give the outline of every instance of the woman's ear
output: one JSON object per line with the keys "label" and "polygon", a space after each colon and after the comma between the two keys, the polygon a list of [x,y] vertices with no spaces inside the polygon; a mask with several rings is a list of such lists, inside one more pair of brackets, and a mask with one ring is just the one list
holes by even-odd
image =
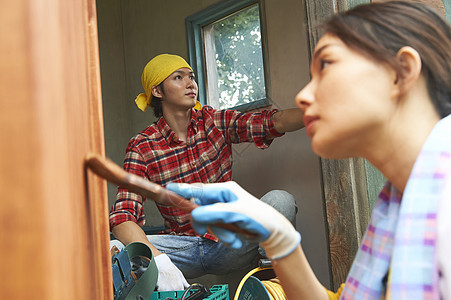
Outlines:
{"label": "woman's ear", "polygon": [[417,81],[421,75],[422,62],[419,54],[414,48],[407,46],[400,48],[397,54],[396,58],[400,67],[396,77],[395,84],[399,86],[400,93],[404,93],[410,89]]}
{"label": "woman's ear", "polygon": [[153,86],[152,85],[151,92],[153,96],[158,98],[162,98],[163,95],[162,92],[161,88],[158,86]]}

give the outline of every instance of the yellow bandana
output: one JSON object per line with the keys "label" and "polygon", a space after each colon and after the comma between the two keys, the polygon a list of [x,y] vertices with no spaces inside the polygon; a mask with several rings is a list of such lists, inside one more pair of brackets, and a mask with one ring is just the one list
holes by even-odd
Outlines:
{"label": "yellow bandana", "polygon": [[[146,93],[141,93],[136,97],[135,102],[139,109],[146,111],[147,107],[150,105],[152,97],[151,88],[158,85],[166,79],[170,75],[175,71],[181,68],[189,68],[192,72],[192,69],[188,63],[181,57],[177,55],[166,54],[162,54],[153,58],[145,67],[142,74],[141,79],[142,85]],[[197,109],[201,109],[201,105],[198,100],[194,108]]]}

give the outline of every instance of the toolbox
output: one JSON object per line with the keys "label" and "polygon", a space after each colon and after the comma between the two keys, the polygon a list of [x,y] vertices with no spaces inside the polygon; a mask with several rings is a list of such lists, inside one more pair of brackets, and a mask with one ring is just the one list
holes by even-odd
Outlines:
{"label": "toolbox", "polygon": [[111,248],[112,258],[113,288],[114,288],[114,300],[189,300],[229,300],[229,294],[228,285],[215,285],[210,288],[198,283],[191,284],[186,290],[172,291],[153,291],[157,281],[158,272],[151,250],[146,244],[136,242],[128,244],[121,252],[115,247]]}
{"label": "toolbox", "polygon": [[[207,296],[204,300],[229,300],[229,292],[228,285],[226,284],[224,285],[215,285],[210,288],[211,295]],[[179,290],[181,291],[167,291],[161,292],[157,291],[153,292],[152,296],[151,296],[150,300],[163,300],[167,299],[167,298],[176,300],[181,298],[185,292],[184,290]],[[189,294],[190,295],[196,292],[194,291],[196,290],[191,290]]]}

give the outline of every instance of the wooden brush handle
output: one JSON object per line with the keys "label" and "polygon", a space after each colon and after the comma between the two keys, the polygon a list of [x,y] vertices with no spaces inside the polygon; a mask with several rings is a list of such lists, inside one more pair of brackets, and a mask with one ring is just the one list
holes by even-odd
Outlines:
{"label": "wooden brush handle", "polygon": [[108,158],[104,158],[97,155],[91,154],[86,157],[86,165],[95,173],[101,177],[123,188],[125,188],[134,193],[144,196],[149,199],[164,205],[175,207],[185,212],[189,213],[198,206],[192,202],[171,191],[170,191],[159,185],[134,174],[129,173]]}
{"label": "wooden brush handle", "polygon": [[[165,188],[158,184],[149,181],[139,176],[127,172],[118,165],[109,159],[95,154],[88,154],[85,159],[86,166],[96,174],[110,182],[111,182],[134,193],[144,196],[148,199],[152,200],[161,204],[171,206],[179,209],[187,213],[191,213],[191,211],[199,206],[192,201],[184,198],[181,196]],[[251,238],[257,237],[254,233],[249,232],[233,224],[219,223],[213,225],[238,233],[243,234]]]}

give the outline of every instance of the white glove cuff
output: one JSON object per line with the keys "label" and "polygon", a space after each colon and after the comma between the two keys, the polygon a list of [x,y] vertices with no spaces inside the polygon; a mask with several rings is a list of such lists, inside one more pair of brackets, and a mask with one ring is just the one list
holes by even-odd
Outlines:
{"label": "white glove cuff", "polygon": [[173,264],[169,257],[165,254],[160,254],[154,257],[154,258],[156,265],[158,269],[165,269],[165,267],[167,267]]}
{"label": "white glove cuff", "polygon": [[301,242],[301,236],[299,232],[298,232],[293,228],[287,232],[282,233],[280,232],[275,232],[271,233],[270,237],[265,241],[260,243],[261,247],[265,249],[267,257],[273,260],[280,259],[288,255],[294,251]]}

